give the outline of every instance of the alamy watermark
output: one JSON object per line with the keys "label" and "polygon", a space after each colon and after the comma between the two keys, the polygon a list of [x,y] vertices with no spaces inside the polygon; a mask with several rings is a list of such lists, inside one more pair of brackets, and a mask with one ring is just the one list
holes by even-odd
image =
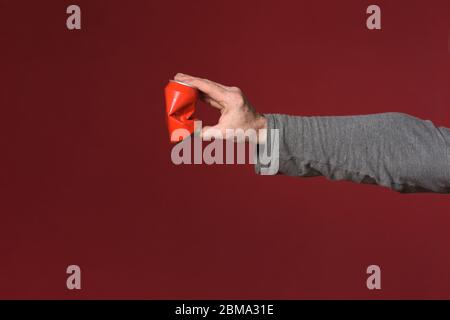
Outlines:
{"label": "alamy watermark", "polygon": [[[188,137],[173,147],[171,153],[171,161],[176,165],[205,164],[209,165],[218,164],[257,164],[261,175],[274,175],[278,172],[279,166],[279,129],[263,129],[259,130],[251,129],[231,129],[221,130],[213,128],[208,129],[207,134],[207,139],[203,136],[203,141],[212,141],[203,148],[202,139],[198,138],[202,128],[202,121],[195,121],[195,132],[193,136],[189,136],[189,131],[185,129],[177,129],[172,132],[172,138],[177,139],[183,137]],[[247,163],[246,150],[245,140],[248,142],[248,161]],[[265,136],[264,143],[258,143],[258,138]],[[237,143],[235,153],[235,143]]]}

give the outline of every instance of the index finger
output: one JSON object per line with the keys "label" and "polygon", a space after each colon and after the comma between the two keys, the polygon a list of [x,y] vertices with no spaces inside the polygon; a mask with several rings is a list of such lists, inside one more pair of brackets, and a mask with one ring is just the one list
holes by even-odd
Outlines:
{"label": "index finger", "polygon": [[210,98],[216,101],[220,104],[223,102],[226,94],[226,90],[218,84],[212,81],[191,76],[183,75],[178,74],[175,78],[175,80],[183,82],[196,88],[203,92]]}

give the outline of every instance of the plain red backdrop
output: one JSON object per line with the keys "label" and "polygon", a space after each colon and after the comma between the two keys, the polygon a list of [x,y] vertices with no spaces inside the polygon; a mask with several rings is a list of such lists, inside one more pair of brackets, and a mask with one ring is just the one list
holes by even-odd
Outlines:
{"label": "plain red backdrop", "polygon": [[[171,163],[164,113],[163,87],[176,72],[185,72],[242,88],[259,112],[305,115],[345,115],[400,111],[434,121],[436,125],[450,127],[450,56],[449,52],[450,4],[447,0],[377,1],[382,10],[382,31],[369,31],[366,27],[366,8],[374,2],[358,0],[336,1],[204,1],[113,1],[109,0],[41,1],[0,0],[0,298],[290,298],[450,298],[450,196],[434,194],[402,195],[381,187],[329,181],[323,178],[264,177],[255,175],[253,166],[176,166]],[[82,290],[73,292],[66,290],[66,266],[77,263],[82,269]],[[382,266],[382,291],[369,291],[366,287],[366,268],[373,263]],[[66,30],[66,6],[75,3],[82,8],[82,31]],[[206,123],[213,123],[219,115],[202,104],[198,114]]]}

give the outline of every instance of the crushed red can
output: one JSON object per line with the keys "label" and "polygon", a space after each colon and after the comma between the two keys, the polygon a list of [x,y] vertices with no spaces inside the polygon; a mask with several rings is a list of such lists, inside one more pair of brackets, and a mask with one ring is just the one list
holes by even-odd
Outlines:
{"label": "crushed red can", "polygon": [[[194,133],[195,128],[194,127],[195,120],[193,116],[195,112],[199,94],[197,89],[189,85],[179,81],[171,80],[165,89],[167,123],[170,141],[176,143],[181,141]],[[173,132],[178,129],[185,129],[186,134],[173,135]]]}

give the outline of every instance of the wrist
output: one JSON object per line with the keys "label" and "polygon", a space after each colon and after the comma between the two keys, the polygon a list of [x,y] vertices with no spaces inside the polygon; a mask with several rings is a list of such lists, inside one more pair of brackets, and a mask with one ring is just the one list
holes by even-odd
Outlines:
{"label": "wrist", "polygon": [[267,119],[263,116],[265,115],[258,114],[256,117],[256,129],[258,137],[258,144],[263,144],[266,142],[267,138]]}

